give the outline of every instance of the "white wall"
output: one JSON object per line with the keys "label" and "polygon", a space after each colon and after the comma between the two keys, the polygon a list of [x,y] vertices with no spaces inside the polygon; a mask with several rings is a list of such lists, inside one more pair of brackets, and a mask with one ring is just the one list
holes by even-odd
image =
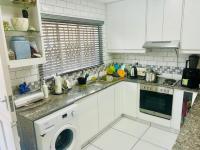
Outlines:
{"label": "white wall", "polygon": [[[41,10],[42,13],[45,13],[59,15],[74,17],[81,18],[97,20],[101,20],[104,21],[105,19],[105,4],[96,1],[90,0],[40,0]],[[12,86],[14,87],[18,85],[23,82],[34,82],[39,80],[38,66],[33,66],[31,67],[25,67],[17,69],[14,69],[10,70],[12,82]],[[104,62],[106,63],[110,61],[110,57],[108,55],[104,55]],[[103,38],[104,40],[104,51],[106,47],[105,43],[105,34]]]}

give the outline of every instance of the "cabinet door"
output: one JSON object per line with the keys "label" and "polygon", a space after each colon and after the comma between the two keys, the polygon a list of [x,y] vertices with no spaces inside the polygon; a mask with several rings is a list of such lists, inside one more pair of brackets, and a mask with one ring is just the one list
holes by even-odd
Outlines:
{"label": "cabinet door", "polygon": [[122,105],[123,107],[123,102],[124,90],[124,86],[123,82],[121,82],[119,83],[114,86],[115,90],[115,118],[117,118],[121,116],[123,112],[123,108]]}
{"label": "cabinet door", "polygon": [[114,109],[115,105],[114,98],[114,87],[112,87],[114,86],[110,87],[98,93],[98,98],[99,114],[99,126],[100,130],[101,130],[111,123],[113,120],[114,122]]}
{"label": "cabinet door", "polygon": [[180,130],[181,121],[182,115],[182,109],[183,99],[184,91],[176,89],[174,90],[173,101],[172,115],[171,124],[171,128],[178,130]]}
{"label": "cabinet door", "polygon": [[182,4],[183,0],[165,0],[164,10],[164,14],[163,31],[163,39],[161,39],[165,41],[172,40],[180,40],[181,29],[182,13]]}
{"label": "cabinet door", "polygon": [[183,21],[182,37],[182,49],[191,51],[193,50],[197,50],[199,54],[200,52],[200,0],[185,0],[184,16]]}
{"label": "cabinet door", "polygon": [[130,50],[137,49],[142,49],[142,47],[145,41],[145,26],[146,4],[146,0],[123,0],[125,1],[120,1],[113,3],[107,5],[107,25],[106,23],[107,28],[107,32],[108,50],[121,50],[132,49]]}
{"label": "cabinet door", "polygon": [[163,22],[164,17],[163,19],[164,13],[163,15],[164,5],[164,0],[148,0],[147,9],[147,41],[161,41],[162,39]]}
{"label": "cabinet door", "polygon": [[123,110],[124,114],[134,117],[137,117],[137,110],[139,109],[137,105],[137,103],[139,100],[138,92],[139,92],[138,88],[138,84],[137,83],[125,82],[124,83],[124,98],[123,102],[124,102],[123,106]]}
{"label": "cabinet door", "polygon": [[79,115],[78,119],[80,130],[81,144],[84,144],[86,142],[96,134],[98,133],[98,107],[97,98],[97,94],[93,94],[95,95],[92,95],[82,99],[81,101],[77,103],[78,105]]}

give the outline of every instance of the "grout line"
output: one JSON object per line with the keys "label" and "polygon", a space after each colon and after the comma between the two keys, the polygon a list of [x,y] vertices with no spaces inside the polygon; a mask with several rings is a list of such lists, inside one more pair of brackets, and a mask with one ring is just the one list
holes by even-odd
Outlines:
{"label": "grout line", "polygon": [[133,135],[126,132],[122,131],[118,129],[112,128],[112,129],[122,133],[133,137],[137,139],[137,141],[132,145],[134,146],[131,146],[130,150],[132,150],[132,148],[134,148],[136,144],[140,141],[140,138],[137,137]]}
{"label": "grout line", "polygon": [[[147,125],[148,127],[140,137],[137,137],[133,135],[119,129],[114,128],[114,125],[118,123],[123,117],[122,117],[118,119],[115,123],[105,130],[95,138],[88,143],[89,144],[84,147],[88,147],[86,146],[91,145],[95,147],[100,150],[104,150],[92,143],[94,142],[101,136],[109,130],[112,129],[116,131],[121,132],[123,134],[125,134],[135,138],[137,138],[137,140],[131,148],[130,150],[134,150],[132,149],[140,142],[138,141],[143,141],[147,143],[151,144],[157,147],[161,148],[165,150],[169,150],[167,148],[160,145],[155,144],[148,141],[144,139],[142,139],[149,129],[152,127],[153,127],[158,129],[163,130],[161,129],[158,127],[158,128],[154,126],[152,126],[152,124],[149,125],[145,123],[135,120],[132,121],[135,121],[142,124]],[[128,118],[126,119],[133,120],[131,119]]]}
{"label": "grout line", "polygon": [[[136,144],[135,142],[134,145],[129,149],[132,150],[139,142],[139,141],[143,140],[141,138],[144,136],[151,126],[148,125],[148,126],[147,130],[146,128],[143,134],[139,137],[137,137],[133,135],[118,129],[112,127],[112,129],[116,130],[127,135],[129,135],[133,137],[137,138]],[[146,125],[146,124],[136,121],[136,122]],[[131,120],[131,119],[130,118],[130,120]]]}
{"label": "grout line", "polygon": [[138,139],[134,145],[130,148],[130,150],[134,150],[132,149],[139,143],[140,139]]}
{"label": "grout line", "polygon": [[151,144],[157,147],[159,147],[163,149],[168,150],[167,148],[157,144],[152,143],[144,139],[141,139],[141,141],[143,141],[147,143]]}
{"label": "grout line", "polygon": [[139,140],[132,146],[130,150],[134,150],[132,149],[140,142],[138,141],[142,141],[142,139],[141,138],[145,135],[148,130],[149,130],[150,126],[148,126],[148,127],[143,134],[144,135],[139,136],[141,137],[137,139]]}
{"label": "grout line", "polygon": [[103,131],[101,131],[91,138],[91,139],[84,143],[83,147],[85,147],[89,144],[94,142],[109,130],[113,127],[111,126],[113,126],[121,120],[122,116],[121,116],[118,118],[109,125],[103,129],[101,130]]}
{"label": "grout line", "polygon": [[115,128],[112,128],[112,129],[122,133],[136,138],[139,139],[139,138],[133,135],[123,131]]}
{"label": "grout line", "polygon": [[100,150],[104,150],[103,149],[97,146],[92,143],[89,144]]}
{"label": "grout line", "polygon": [[148,141],[144,139],[142,139],[142,136],[143,138],[146,133],[152,126],[150,125],[149,127],[140,138],[141,141],[144,141],[153,145],[167,150],[166,148],[160,145],[155,144]]}
{"label": "grout line", "polygon": [[140,138],[141,141],[143,136],[144,138],[144,136],[151,127],[150,125],[145,131],[143,134]]}

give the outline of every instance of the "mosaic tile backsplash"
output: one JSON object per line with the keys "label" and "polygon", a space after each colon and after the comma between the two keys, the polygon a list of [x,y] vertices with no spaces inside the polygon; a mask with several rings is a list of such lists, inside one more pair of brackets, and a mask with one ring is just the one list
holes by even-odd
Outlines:
{"label": "mosaic tile backsplash", "polygon": [[[68,73],[61,75],[63,79],[68,79],[72,85],[78,84],[77,83],[77,78],[83,73],[81,72],[89,73],[88,81],[89,79],[90,81],[92,77],[98,77],[98,74],[100,72],[99,76],[101,76],[105,75],[105,71],[104,73],[103,71],[105,67],[105,65],[101,65],[97,67],[92,67],[78,71]],[[29,86],[31,90],[31,91],[35,91],[40,89],[41,87],[41,79],[39,76],[36,81],[32,80],[34,81],[26,81],[26,82]],[[13,85],[12,88],[14,95],[18,95],[19,91],[18,93],[18,88],[19,84],[15,85]],[[52,79],[50,79],[46,81],[47,85],[51,85],[53,81],[53,77]],[[25,82],[23,81],[19,82],[21,83]]]}

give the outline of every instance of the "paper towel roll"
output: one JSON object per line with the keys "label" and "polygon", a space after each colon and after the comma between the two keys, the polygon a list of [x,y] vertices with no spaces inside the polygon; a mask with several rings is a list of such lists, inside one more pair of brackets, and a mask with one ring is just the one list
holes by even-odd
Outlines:
{"label": "paper towel roll", "polygon": [[37,101],[42,100],[44,99],[44,95],[42,91],[38,91],[30,94],[28,94],[22,97],[18,98],[15,100],[15,104],[16,108],[22,107],[26,105]]}

